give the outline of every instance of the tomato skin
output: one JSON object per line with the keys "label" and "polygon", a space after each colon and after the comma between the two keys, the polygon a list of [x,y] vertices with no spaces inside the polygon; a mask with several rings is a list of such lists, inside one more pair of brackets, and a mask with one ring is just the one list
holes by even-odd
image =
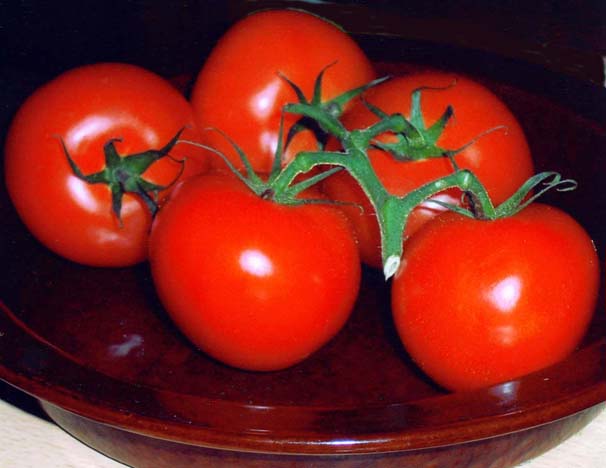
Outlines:
{"label": "tomato skin", "polygon": [[[410,95],[417,88],[425,86],[445,89],[422,91],[421,106],[427,127],[438,120],[449,104],[453,106],[454,114],[437,143],[442,149],[459,149],[488,130],[503,126],[507,129],[498,129],[482,136],[470,146],[459,153],[455,159],[460,167],[472,170],[486,187],[494,203],[498,204],[514,193],[519,186],[534,173],[531,155],[523,130],[513,115],[499,98],[485,87],[466,77],[440,71],[426,71],[396,77],[365,92],[365,100],[388,113],[401,113],[408,117],[410,113]],[[353,203],[342,207],[353,224],[359,240],[361,258],[367,264],[377,268],[381,267],[380,234],[374,209],[356,182],[346,172],[342,171],[326,180],[323,187],[324,192],[332,199]],[[400,162],[387,153],[377,149],[371,149],[368,153],[375,171],[387,190],[395,195],[404,195],[423,184],[452,173],[453,167],[447,158],[436,158],[410,162]],[[364,128],[378,120],[362,103],[357,103],[344,115],[343,122],[348,129]],[[406,236],[412,235],[417,229],[444,209],[435,204],[427,203],[414,210],[407,223]],[[451,203],[460,204],[461,192],[456,188],[439,194],[436,198]],[[389,136],[383,135],[378,139],[389,142]]]}
{"label": "tomato skin", "polygon": [[[121,156],[163,147],[185,126],[184,138],[197,139],[191,108],[186,99],[167,81],[151,72],[136,66],[117,63],[99,63],[69,70],[38,89],[25,101],[15,116],[8,133],[5,149],[5,178],[10,197],[23,222],[39,241],[58,254],[73,261],[94,266],[126,266],[145,260],[147,237],[151,222],[150,212],[141,199],[130,194],[124,195],[122,213],[123,227],[113,212],[109,187],[101,184],[91,185],[77,178],[70,167],[61,145],[62,138],[70,154],[85,175],[96,172],[105,167],[103,145],[110,139],[121,138],[115,145]],[[184,145],[177,145],[170,153],[176,159],[187,157],[184,176],[206,170],[209,165],[208,155]],[[180,164],[165,157],[150,167],[144,175],[144,179],[160,184],[168,184],[179,174]]]}
{"label": "tomato skin", "polygon": [[599,261],[593,243],[581,226],[570,216],[558,209],[543,204],[533,204],[514,216],[493,221],[478,221],[450,212],[440,215],[417,231],[406,243],[402,266],[392,285],[392,310],[398,333],[411,356],[425,372],[439,384],[451,390],[467,390],[504,382],[546,367],[561,360],[574,350],[586,331],[596,305],[599,277]]}
{"label": "tomato skin", "polygon": [[162,303],[176,324],[193,343],[208,354],[228,365],[244,369],[262,371],[281,369],[297,363],[322,346],[338,332],[349,316],[357,296],[360,280],[360,264],[356,246],[348,221],[338,209],[325,205],[284,206],[259,198],[233,176],[209,174],[194,177],[180,184],[154,221],[150,238],[150,263],[155,285]]}
{"label": "tomato skin", "polygon": [[[312,97],[316,76],[327,66],[333,64],[325,73],[323,81],[323,100],[329,99],[375,79],[375,72],[369,60],[352,38],[333,24],[319,17],[302,11],[290,10],[267,10],[250,15],[232,26],[219,41],[204,64],[194,84],[191,100],[195,114],[196,122],[200,129],[213,128],[221,130],[239,145],[250,159],[255,170],[266,173],[270,171],[277,142],[282,106],[298,101],[296,94],[279,73],[284,75],[300,87],[308,98]],[[212,130],[201,133],[205,143],[223,152],[238,168],[242,165],[235,151],[222,135]],[[288,162],[298,151],[317,149],[317,143],[312,133],[306,130],[295,137],[283,159]],[[292,114],[285,114],[285,129],[289,128],[299,117]],[[224,163],[217,157],[214,161],[220,168]]]}

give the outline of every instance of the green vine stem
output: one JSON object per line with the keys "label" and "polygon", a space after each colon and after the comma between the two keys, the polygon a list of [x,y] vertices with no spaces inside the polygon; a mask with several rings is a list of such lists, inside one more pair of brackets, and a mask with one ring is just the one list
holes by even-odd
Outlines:
{"label": "green vine stem", "polygon": [[[374,144],[377,136],[386,132],[394,133],[401,142],[408,142],[412,124],[401,114],[387,115],[374,108],[375,114],[381,117],[378,122],[364,129],[348,131],[337,117],[327,112],[325,108],[300,99],[299,103],[285,105],[284,111],[298,114],[315,121],[323,131],[339,140],[343,149],[337,152],[324,151],[299,153],[273,180],[272,189],[275,193],[285,193],[296,177],[318,166],[336,166],[348,171],[360,186],[375,210],[380,230],[383,270],[386,281],[398,271],[403,247],[403,236],[408,218],[413,209],[438,193],[450,188],[460,188],[469,201],[469,208],[432,201],[454,211],[481,219],[494,219],[511,215],[522,209],[546,191],[555,188],[560,191],[573,190],[577,182],[562,178],[556,172],[543,172],[532,177],[513,195],[498,207],[494,206],[486,189],[473,172],[458,167],[453,157],[459,150],[442,150],[442,156],[450,159],[453,165],[453,173],[430,182],[403,196],[395,196],[387,191],[375,173],[367,154],[369,147]],[[449,107],[435,125],[430,127],[433,137],[429,144],[435,149],[436,133],[433,129],[438,128],[442,129],[454,111]],[[390,147],[390,151],[394,157],[404,160],[411,145],[403,144]],[[423,121],[420,117],[420,89],[413,91],[412,99],[418,114],[416,120]],[[535,194],[530,194],[542,184],[542,188]]]}
{"label": "green vine stem", "polygon": [[[240,174],[223,154],[211,148],[207,148],[220,156],[244,183],[259,196],[284,204],[296,204],[317,202],[298,198],[301,191],[340,170],[346,170],[358,183],[375,210],[380,230],[383,270],[386,281],[399,270],[403,249],[405,227],[410,214],[421,203],[429,201],[466,216],[490,220],[515,214],[548,190],[568,191],[576,188],[576,182],[566,179],[554,172],[543,172],[532,177],[513,195],[499,206],[494,206],[485,187],[473,172],[458,167],[454,158],[457,153],[475,141],[454,150],[438,148],[435,144],[448,119],[454,114],[449,106],[438,121],[428,128],[423,126],[420,105],[422,87],[412,93],[414,113],[410,121],[400,114],[387,115],[377,108],[371,109],[380,120],[365,129],[347,130],[340,119],[344,105],[363,91],[385,80],[379,79],[330,101],[322,102],[320,92],[323,70],[317,80],[313,98],[308,101],[298,87],[283,77],[296,91],[299,102],[285,105],[283,111],[301,116],[294,131],[300,131],[306,122],[316,125],[323,134],[323,140],[330,135],[341,142],[342,151],[306,151],[298,153],[285,167],[281,166],[283,146],[280,142],[276,151],[272,172],[267,180],[261,180],[255,173],[243,151],[225,135],[240,156],[247,174]],[[423,185],[403,196],[397,196],[389,193],[377,176],[368,157],[368,149],[377,145],[376,137],[387,132],[395,135],[397,143],[383,148],[402,161],[427,157],[448,157],[452,164],[454,172]],[[466,206],[452,205],[432,199],[434,195],[451,188],[459,188],[468,202]],[[301,182],[294,182],[300,175],[308,173],[318,166],[324,170]],[[281,118],[279,137],[281,143],[284,129]],[[200,146],[194,142],[182,141]]]}
{"label": "green vine stem", "polygon": [[458,187],[463,191],[473,193],[477,198],[479,204],[484,212],[491,214],[496,212],[485,188],[472,172],[464,169],[458,170],[444,177],[428,183],[402,197],[392,195],[384,187],[376,175],[364,150],[356,147],[348,148],[350,139],[344,139],[345,152],[300,152],[274,182],[273,189],[278,192],[286,191],[289,184],[300,174],[305,173],[317,166],[329,165],[343,167],[359,184],[375,209],[380,229],[384,275],[387,280],[396,273],[399,268],[403,245],[403,234],[408,217],[414,208],[434,195],[449,188]]}

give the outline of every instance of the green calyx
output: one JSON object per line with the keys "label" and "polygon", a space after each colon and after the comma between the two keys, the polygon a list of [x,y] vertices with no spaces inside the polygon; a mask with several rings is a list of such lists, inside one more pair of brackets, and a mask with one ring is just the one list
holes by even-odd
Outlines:
{"label": "green calyx", "polygon": [[[309,101],[301,89],[285,75],[280,74],[281,78],[287,82],[296,94],[298,102],[286,106],[285,111],[292,113],[300,113],[301,117],[289,130],[286,140],[286,146],[298,132],[305,130],[310,130],[315,134],[320,150],[325,148],[328,136],[332,134],[344,134],[346,130],[339,120],[347,104],[367,90],[389,79],[389,77],[383,77],[348,91],[329,100],[322,101],[322,84],[324,75],[329,68],[336,63],[332,63],[320,71],[315,81],[312,97]],[[318,113],[323,114],[324,118],[316,118]],[[305,110],[312,114],[307,116]],[[329,115],[332,118],[326,119]]]}
{"label": "green calyx", "polygon": [[175,161],[181,164],[181,169],[172,182],[167,185],[156,184],[143,178],[145,171],[155,162],[165,157],[170,157],[169,153],[178,141],[183,129],[181,129],[166,145],[159,149],[153,149],[143,152],[124,156],[120,155],[115,147],[115,143],[123,140],[114,138],[107,141],[103,148],[105,163],[105,167],[96,173],[85,175],[78,166],[69,153],[64,141],[60,139],[64,153],[73,172],[79,179],[91,184],[104,184],[108,186],[111,192],[112,202],[112,211],[122,225],[121,214],[123,196],[127,193],[136,194],[144,201],[152,216],[156,214],[158,207],[157,199],[160,192],[170,187],[180,176],[184,168],[184,160]]}
{"label": "green calyx", "polygon": [[281,184],[283,170],[281,165],[283,150],[283,133],[284,127],[283,116],[280,120],[280,126],[278,136],[278,145],[275,152],[272,170],[267,178],[262,178],[253,168],[248,157],[239,145],[228,136],[218,129],[209,129],[220,133],[229,143],[236,152],[244,167],[244,172],[239,171],[226,155],[214,148],[194,141],[186,140],[180,140],[180,142],[208,150],[221,158],[231,172],[254,193],[261,198],[285,205],[297,205],[315,203],[330,203],[330,201],[305,198],[299,196],[302,192],[340,170],[340,168],[333,168],[319,173],[296,183]]}
{"label": "green calyx", "polygon": [[568,192],[576,189],[578,185],[574,179],[563,179],[559,173],[552,171],[544,171],[528,178],[516,192],[495,208],[484,186],[479,183],[471,190],[464,191],[465,202],[460,206],[434,200],[430,201],[467,217],[482,220],[495,220],[512,216],[525,208],[548,191],[553,190],[560,192]]}
{"label": "green calyx", "polygon": [[[410,118],[401,117],[400,124],[391,131],[396,141],[387,143],[374,139],[371,145],[392,155],[397,161],[412,161],[423,160],[432,158],[447,157],[451,158],[458,154],[487,134],[505,127],[497,127],[489,129],[458,148],[451,149],[442,147],[437,144],[447,125],[454,115],[454,109],[451,105],[447,106],[441,116],[429,126],[426,124],[421,105],[422,92],[428,90],[440,91],[448,88],[421,87],[414,90],[411,94]],[[367,101],[363,101],[367,108],[381,120],[374,126],[379,130],[386,120],[393,119],[398,115],[389,115]],[[379,132],[375,130],[374,135],[379,136]]]}
{"label": "green calyx", "polygon": [[[411,105],[410,118],[401,120],[402,126],[398,132],[393,133],[396,141],[392,143],[387,143],[376,140],[372,141],[374,146],[389,153],[396,159],[400,161],[412,161],[458,154],[463,148],[453,150],[442,148],[436,144],[454,113],[452,106],[447,106],[440,118],[427,128],[421,106],[421,99],[422,91],[428,88],[418,88],[411,93]],[[364,100],[365,105],[371,112],[382,120],[390,117],[385,112]]]}
{"label": "green calyx", "polygon": [[[385,81],[388,77],[380,78],[357,88],[348,91],[329,100],[322,101],[322,83],[325,72],[334,64],[331,64],[320,71],[315,81],[313,95],[309,100],[300,88],[285,76],[279,75],[293,88],[299,102],[286,105],[281,116],[276,148],[271,170],[267,179],[261,178],[255,171],[245,153],[239,145],[219,129],[206,129],[219,132],[229,143],[237,154],[244,168],[243,172],[239,171],[225,155],[214,148],[187,140],[181,140],[182,142],[206,149],[220,157],[235,176],[253,192],[262,198],[286,205],[295,205],[315,203],[340,204],[339,202],[323,199],[300,198],[301,193],[342,169],[338,167],[333,167],[297,182],[289,178],[290,171],[283,167],[283,156],[287,146],[296,134],[304,130],[309,130],[313,132],[318,142],[318,150],[323,149],[328,137],[336,134],[344,138],[348,132],[339,120],[347,104],[368,89]],[[302,117],[292,125],[284,140],[284,112],[298,114]]]}

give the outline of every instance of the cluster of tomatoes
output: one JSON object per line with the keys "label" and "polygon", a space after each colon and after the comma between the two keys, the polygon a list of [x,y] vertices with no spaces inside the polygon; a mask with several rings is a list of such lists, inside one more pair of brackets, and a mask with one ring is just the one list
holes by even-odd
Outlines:
{"label": "cluster of tomatoes", "polygon": [[[258,194],[242,181],[243,175],[261,181],[271,178],[277,153],[284,167],[302,152],[338,150],[338,139],[318,140],[318,129],[295,114],[282,112],[285,104],[307,98],[328,101],[377,78],[373,65],[351,37],[331,22],[301,11],[276,10],[256,13],[231,26],[207,58],[188,98],[164,78],[133,65],[110,63],[88,65],[69,71],[37,90],[22,106],[11,125],[5,150],[6,183],[15,208],[30,231],[51,250],[75,262],[98,267],[128,266],[149,259],[156,290],[169,315],[196,346],[227,365],[250,370],[276,370],[296,364],[325,344],[341,329],[353,309],[360,285],[362,263],[373,269],[382,265],[378,218],[361,185],[344,170],[333,173],[298,196],[302,203],[279,203],[268,190]],[[594,310],[598,284],[598,260],[591,239],[570,216],[553,207],[534,203],[511,216],[488,220],[468,217],[444,207],[462,205],[466,199],[458,188],[449,188],[413,210],[402,234],[404,253],[392,283],[392,308],[395,325],[410,356],[439,384],[453,390],[474,388],[509,380],[557,362],[571,352],[582,338]],[[367,154],[376,175],[389,194],[404,195],[453,171],[453,162],[477,175],[495,204],[505,201],[534,173],[526,138],[515,117],[491,91],[466,77],[435,71],[401,75],[374,86],[336,112],[345,129],[362,129],[377,123],[380,113],[407,115],[412,129],[409,134],[434,148],[454,149],[453,158],[428,156],[421,152],[407,161],[396,158],[380,144],[398,140],[391,131],[379,136]],[[422,88],[422,103],[410,97]]]}

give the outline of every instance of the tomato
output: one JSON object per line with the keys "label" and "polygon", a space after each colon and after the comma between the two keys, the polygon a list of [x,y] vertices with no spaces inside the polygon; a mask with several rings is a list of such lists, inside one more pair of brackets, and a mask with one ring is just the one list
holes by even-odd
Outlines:
{"label": "tomato", "polygon": [[596,303],[599,278],[599,262],[594,245],[584,230],[571,216],[556,208],[541,204],[534,204],[512,216],[492,221],[475,220],[452,212],[441,214],[418,230],[406,243],[401,268],[392,284],[392,310],[398,333],[411,356],[425,372],[439,384],[451,390],[468,390],[511,380],[558,362],[574,350],[586,331]]}
{"label": "tomato", "polygon": [[[267,10],[250,15],[232,26],[219,41],[209,56],[194,83],[191,100],[199,128],[204,129],[209,127],[221,130],[239,145],[249,157],[255,170],[268,173],[271,168],[277,143],[281,111],[284,104],[298,102],[296,94],[279,72],[300,87],[308,98],[312,97],[316,76],[326,67],[333,64],[325,73],[322,88],[324,101],[366,83],[375,77],[373,67],[363,52],[351,37],[332,23],[317,16],[298,10]],[[236,153],[224,136],[215,131],[202,132],[203,142],[221,151],[238,167],[243,167]],[[284,157],[286,162],[301,150],[316,150],[317,141],[309,130],[295,136]],[[295,115],[289,114],[284,116],[286,131],[299,117]],[[215,159],[219,166],[224,165],[221,160]]]}
{"label": "tomato", "polygon": [[360,282],[360,265],[357,250],[348,221],[339,210],[324,204],[281,205],[257,196],[233,176],[206,174],[187,179],[177,187],[154,221],[150,238],[150,264],[156,290],[169,315],[188,338],[206,353],[227,364],[238,368],[262,371],[281,369],[301,361],[331,339],[345,323],[355,302]]}
{"label": "tomato", "polygon": [[[400,113],[409,117],[411,106],[411,92],[420,87],[432,87],[421,92],[421,108],[426,127],[437,121],[450,104],[455,111],[436,144],[444,149],[457,149],[478,138],[454,158],[460,167],[472,170],[486,187],[494,203],[500,203],[515,192],[520,185],[533,174],[532,160],[524,132],[516,119],[501,100],[485,87],[466,77],[449,73],[432,71],[415,73],[394,78],[367,91],[364,99],[387,113]],[[328,178],[324,185],[324,191],[330,198],[351,203],[343,208],[353,223],[359,239],[361,258],[365,263],[374,267],[381,267],[379,229],[374,210],[359,186],[345,171]],[[371,149],[368,153],[375,172],[388,191],[395,195],[404,195],[421,185],[451,173],[453,168],[448,158],[443,157],[410,161],[398,161],[388,153],[378,149]],[[343,117],[344,125],[350,129],[365,128],[379,119],[358,101]],[[409,218],[405,235],[409,236],[424,223],[444,209],[434,203],[427,202],[416,209]],[[439,194],[434,198],[460,205],[461,193],[457,188]],[[390,135],[381,135],[378,140],[386,142],[394,138]]]}
{"label": "tomato", "polygon": [[[123,196],[120,221],[112,209],[112,197],[108,185],[88,183],[77,177],[67,160],[65,150],[85,175],[100,171],[105,165],[103,146],[112,139],[121,139],[113,144],[121,156],[162,148],[185,126],[183,137],[196,139],[191,106],[169,82],[151,72],[133,65],[105,63],[80,67],[64,73],[34,92],[19,109],[10,127],[5,148],[5,174],[8,191],[18,213],[31,232],[51,250],[73,261],[94,266],[124,266],[142,261],[146,256],[146,245],[151,218],[148,208],[140,197],[130,194]],[[170,184],[181,171],[181,164],[167,157],[154,163],[143,175],[144,179],[160,185]],[[208,157],[190,146],[176,145],[170,153],[173,158],[188,158],[185,164],[185,176],[208,168]]]}

